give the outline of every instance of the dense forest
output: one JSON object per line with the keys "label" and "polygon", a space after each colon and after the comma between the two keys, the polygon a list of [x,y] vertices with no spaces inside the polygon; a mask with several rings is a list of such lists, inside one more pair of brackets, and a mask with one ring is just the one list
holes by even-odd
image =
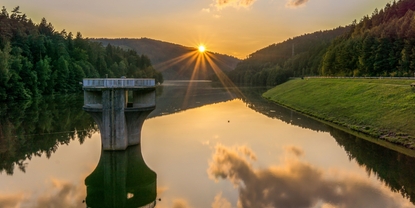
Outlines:
{"label": "dense forest", "polygon": [[[199,53],[197,48],[184,46],[180,45],[147,38],[133,39],[126,38],[114,39],[109,39],[101,38],[99,39],[90,39],[92,40],[103,43],[104,46],[110,44],[114,46],[118,46],[122,48],[135,50],[139,54],[144,53],[150,58],[157,71],[161,72],[165,79],[174,80],[183,79],[181,80],[198,79],[210,79],[213,74],[215,74],[212,64],[213,63],[224,72],[229,72],[233,70],[240,61],[240,60],[234,57],[227,55],[206,51],[203,55]],[[198,63],[198,60],[204,60],[206,64],[202,64]],[[198,72],[204,72],[202,73],[193,73],[196,68]]]}
{"label": "dense forest", "polygon": [[370,17],[366,16],[361,19],[359,23],[353,22],[349,32],[335,39],[328,48],[324,56],[320,73],[321,75],[336,76],[396,76],[403,77],[413,76],[415,71],[415,1],[411,0],[403,0],[396,2],[388,3],[384,9],[374,11]]}
{"label": "dense forest", "polygon": [[80,32],[74,35],[63,30],[59,32],[55,30],[52,24],[43,18],[39,24],[34,23],[16,7],[9,13],[4,6],[0,14],[0,101],[28,99],[42,95],[73,93],[81,91],[80,83],[83,78],[116,77],[126,76],[130,78],[155,78],[157,82],[163,82],[163,76],[153,68],[150,60],[147,56],[138,54],[133,50],[126,50],[109,45],[105,47],[100,43],[83,38]]}
{"label": "dense forest", "polygon": [[319,73],[320,62],[332,40],[338,36],[348,31],[348,27],[340,27],[335,29],[326,31],[321,31],[310,34],[307,34],[287,40],[281,43],[274,44],[250,54],[249,57],[238,64],[234,71],[229,74],[230,79],[236,83],[240,84],[266,86],[264,85],[272,86],[287,81],[290,76],[300,76],[309,74],[318,75]]}
{"label": "dense forest", "polygon": [[384,9],[375,9],[371,16],[364,16],[358,24],[356,20],[348,26],[326,31],[321,31],[296,37],[277,44],[274,44],[253,53],[247,59],[243,60],[229,76],[234,83],[256,85],[276,85],[288,80],[292,76],[299,77],[308,76],[414,76],[415,68],[415,0],[401,0],[397,2],[388,3]]}

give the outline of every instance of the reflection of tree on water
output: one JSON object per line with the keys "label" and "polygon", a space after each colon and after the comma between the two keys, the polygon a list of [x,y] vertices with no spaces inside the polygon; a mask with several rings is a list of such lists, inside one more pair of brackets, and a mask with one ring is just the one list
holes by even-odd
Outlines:
{"label": "reflection of tree on water", "polygon": [[355,159],[358,164],[366,169],[368,174],[376,174],[379,180],[383,181],[392,191],[401,193],[405,197],[409,198],[412,203],[415,203],[415,158],[411,157],[372,143],[334,128],[330,128],[330,134],[335,138],[339,145],[343,147],[349,156],[350,160]]}
{"label": "reflection of tree on water", "polygon": [[399,192],[405,197],[409,197],[412,203],[415,203],[415,174],[415,158],[413,158],[362,139],[337,129],[295,112],[291,110],[266,101],[259,95],[262,93],[257,93],[254,91],[244,91],[245,98],[242,100],[251,108],[269,117],[278,119],[290,124],[317,131],[329,132],[345,150],[351,159],[356,159],[359,165],[363,166],[366,168],[369,175],[373,173],[377,175],[379,179],[385,183],[393,192]]}
{"label": "reflection of tree on water", "polygon": [[250,87],[248,88],[240,88],[244,95],[244,97],[241,97],[242,101],[246,103],[248,107],[254,110],[271,118],[275,118],[280,120],[286,123],[303,128],[310,129],[314,131],[320,131],[327,132],[328,130],[326,125],[322,123],[318,122],[311,118],[303,115],[292,110],[278,105],[261,97],[262,93],[266,91],[266,88],[256,88]]}
{"label": "reflection of tree on water", "polygon": [[86,202],[87,206],[92,208],[111,207],[145,207],[147,208],[154,207],[156,203],[156,173],[149,168],[144,161],[141,152],[141,145],[136,145],[127,148],[125,151],[102,151],[99,163],[95,170],[85,179],[85,184],[87,187],[87,195]]}
{"label": "reflection of tree on water", "polygon": [[[218,87],[212,87],[211,82],[205,81],[165,81],[162,88],[158,87],[156,91],[157,94],[156,109],[150,113],[149,118],[165,115],[176,113],[182,111],[189,109],[196,108],[211,104],[223,102],[231,100],[235,98],[235,96],[226,91],[224,88]],[[159,90],[162,89],[162,92]]]}
{"label": "reflection of tree on water", "polygon": [[53,98],[47,98],[36,100],[0,104],[0,172],[4,171],[8,174],[12,176],[15,166],[18,166],[21,171],[25,172],[26,165],[24,161],[35,156],[40,156],[44,153],[49,158],[57,149],[60,144],[67,144],[76,137],[82,144],[87,137],[91,137],[92,133],[96,132],[97,128],[91,117],[86,113],[82,111],[83,100],[81,96],[61,96]]}
{"label": "reflection of tree on water", "polygon": [[[157,107],[149,116],[149,118],[170,114],[206,105],[228,101],[237,98],[242,99],[242,101],[246,103],[248,107],[256,111],[269,117],[278,119],[290,124],[317,131],[327,131],[326,125],[316,121],[308,117],[295,112],[291,110],[280,106],[268,101],[261,97],[261,94],[266,91],[266,88],[260,87],[240,87],[238,92],[230,93],[222,87],[213,87],[211,82],[172,82],[166,81],[164,84],[163,92],[157,95]],[[243,95],[239,95],[241,91]]]}

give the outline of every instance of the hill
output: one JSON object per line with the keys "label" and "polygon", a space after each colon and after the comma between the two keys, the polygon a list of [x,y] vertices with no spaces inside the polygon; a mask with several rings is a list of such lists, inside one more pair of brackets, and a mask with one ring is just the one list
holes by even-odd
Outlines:
{"label": "hill", "polygon": [[280,43],[270,45],[255,52],[249,55],[248,58],[239,63],[234,71],[232,71],[229,75],[232,81],[241,84],[265,86],[265,85],[274,86],[283,82],[287,81],[290,76],[317,75],[319,74],[319,69],[322,57],[332,40],[350,30],[350,27],[339,27],[331,30],[319,31],[310,34],[306,34],[286,40]]}
{"label": "hill", "polygon": [[80,32],[75,35],[64,30],[56,31],[51,23],[43,18],[39,24],[35,23],[19,10],[18,5],[9,13],[4,6],[0,13],[0,101],[4,101],[30,99],[46,95],[63,94],[80,92],[83,87],[79,84],[83,78],[114,77],[127,76],[133,78],[155,78],[157,82],[163,82],[163,78],[159,72],[155,71],[151,65],[149,58],[144,55],[139,55],[133,50],[123,50],[118,47],[104,47],[100,44],[83,38]]}
{"label": "hill", "polygon": [[274,88],[263,94],[264,97],[273,101],[294,109],[306,114],[362,133],[410,148],[415,149],[415,126],[410,124],[414,122],[413,111],[415,104],[413,101],[415,98],[414,89],[409,86],[414,80],[390,79],[331,79],[316,78],[312,79],[297,79],[289,81]]}
{"label": "hill", "polygon": [[246,59],[242,61],[229,76],[234,82],[255,85],[267,85],[274,86],[288,80],[288,76],[311,76],[315,75],[330,76],[379,76],[406,77],[415,75],[415,0],[401,0],[386,4],[385,8],[379,10],[375,9],[372,14],[362,17],[360,21],[353,21],[350,25],[326,31],[321,31],[289,39],[281,43],[271,45],[255,52]]}
{"label": "hill", "polygon": [[231,56],[211,52],[199,53],[196,48],[184,46],[180,45],[147,38],[133,39],[124,38],[118,39],[111,39],[100,38],[90,40],[101,42],[104,46],[109,44],[114,46],[118,46],[122,48],[134,50],[139,54],[145,54],[148,56],[156,70],[162,73],[164,79],[173,80],[186,80],[195,79],[199,80],[206,79],[211,79],[211,77],[214,73],[214,69],[218,68],[225,72],[229,72],[234,69],[240,60]]}
{"label": "hill", "polygon": [[358,24],[355,20],[352,24],[349,32],[337,38],[332,43],[327,50],[322,60],[322,64],[320,70],[320,75],[337,76],[381,76],[404,77],[413,76],[415,69],[415,1],[411,0],[402,0],[389,3],[384,8],[379,10],[375,9],[371,16],[364,16]]}

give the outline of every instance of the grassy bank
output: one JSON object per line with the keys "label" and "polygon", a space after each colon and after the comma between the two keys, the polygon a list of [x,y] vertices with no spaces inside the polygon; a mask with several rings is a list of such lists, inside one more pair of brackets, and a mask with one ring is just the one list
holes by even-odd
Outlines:
{"label": "grassy bank", "polygon": [[404,146],[415,150],[415,89],[409,86],[414,80],[369,79],[295,79],[273,88],[262,95],[268,99],[311,116],[343,126],[356,131],[362,132],[376,138],[380,138],[390,142]]}

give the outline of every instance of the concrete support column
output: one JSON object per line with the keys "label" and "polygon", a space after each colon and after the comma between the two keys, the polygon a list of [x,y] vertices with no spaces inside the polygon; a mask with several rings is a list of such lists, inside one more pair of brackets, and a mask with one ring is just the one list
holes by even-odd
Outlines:
{"label": "concrete support column", "polygon": [[102,100],[103,105],[102,112],[102,128],[100,128],[101,132],[102,144],[104,150],[125,150],[128,145],[126,130],[126,123],[124,111],[125,105],[125,94],[124,89],[111,89],[107,90],[102,90]]}
{"label": "concrete support column", "polygon": [[112,147],[113,150],[124,150],[128,147],[127,132],[126,120],[124,112],[126,105],[125,100],[126,102],[125,93],[125,89],[115,89],[114,92],[113,102],[114,110],[113,116],[114,118],[112,126],[113,126],[113,139],[114,141]]}
{"label": "concrete support column", "polygon": [[111,139],[112,135],[112,127],[111,129],[112,123],[112,96],[113,90],[111,89],[107,89],[109,90],[103,90],[102,93],[102,105],[103,103],[102,110],[102,128],[100,128],[100,129],[102,144],[103,149],[111,149],[112,143]]}

